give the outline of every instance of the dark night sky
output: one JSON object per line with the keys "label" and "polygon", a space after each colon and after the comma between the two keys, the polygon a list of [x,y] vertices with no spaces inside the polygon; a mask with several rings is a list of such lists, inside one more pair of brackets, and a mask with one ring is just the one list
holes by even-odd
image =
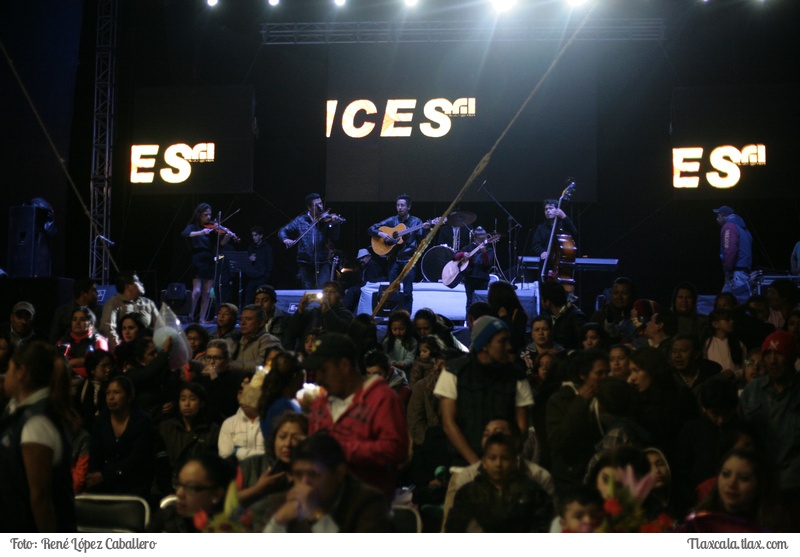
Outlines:
{"label": "dark night sky", "polygon": [[[583,255],[620,258],[619,274],[631,275],[640,285],[640,294],[667,302],[673,285],[684,279],[694,280],[702,294],[717,293],[722,280],[718,260],[718,230],[711,209],[727,200],[675,200],[671,185],[670,105],[673,88],[769,84],[798,85],[799,6],[791,0],[745,1],[619,0],[605,2],[595,16],[666,17],[667,31],[664,42],[606,42],[597,44],[597,202],[571,204],[568,211],[580,226],[579,247]],[[115,143],[125,147],[132,125],[132,91],[138,86],[251,84],[255,87],[260,134],[255,146],[254,193],[236,195],[144,197],[131,196],[122,182],[115,181],[111,235],[117,243],[114,255],[121,266],[153,271],[159,284],[188,280],[188,252],[178,236],[197,202],[207,201],[224,214],[242,208],[226,225],[243,235],[256,223],[273,232],[301,210],[302,198],[309,190],[324,193],[326,144],[319,128],[327,87],[327,52],[324,46],[262,47],[257,24],[270,16],[263,1],[237,0],[235,11],[222,0],[216,12],[209,12],[202,0],[120,0],[119,78]],[[92,114],[94,2],[9,0],[0,5],[0,35],[87,201]],[[0,149],[4,194],[0,214],[38,194],[52,200],[61,230],[53,269],[65,276],[79,276],[88,270],[88,229],[79,207],[3,59],[0,63]],[[732,203],[754,232],[754,259],[757,266],[786,269],[800,219],[797,198],[776,202],[765,197]],[[339,247],[352,254],[366,243],[366,226],[392,213],[392,204],[367,202],[336,205],[335,209],[348,218]],[[541,221],[541,205],[534,199],[507,207],[523,226],[517,248],[526,255],[532,228]],[[500,233],[505,230],[506,216],[489,198],[463,206],[477,213],[484,226],[497,220]],[[587,277],[583,300],[588,300],[614,276]],[[306,2],[298,13],[279,16],[308,22],[325,16]],[[418,200],[413,211],[423,217],[445,210],[446,204]],[[389,15],[355,6],[347,17],[386,19]],[[286,119],[309,105],[321,110],[288,127]],[[278,263],[288,269],[293,255],[274,243]],[[432,20],[454,12],[452,2],[438,2]],[[286,269],[272,280],[279,287],[288,287],[292,276]],[[115,177],[126,174],[120,153],[115,156]],[[516,17],[544,17],[543,11],[531,8]],[[6,226],[0,226],[0,245],[6,245]],[[501,243],[497,251],[507,255],[507,247]],[[0,249],[0,268],[6,257]]]}

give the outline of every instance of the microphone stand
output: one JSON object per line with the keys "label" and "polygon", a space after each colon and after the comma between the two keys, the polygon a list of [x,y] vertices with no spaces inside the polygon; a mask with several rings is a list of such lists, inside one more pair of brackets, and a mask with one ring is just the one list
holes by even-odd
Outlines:
{"label": "microphone stand", "polygon": [[483,190],[506,214],[508,218],[508,231],[509,243],[508,247],[509,253],[509,270],[514,268],[514,276],[513,280],[509,281],[513,284],[519,277],[519,263],[517,255],[517,237],[515,230],[522,227],[521,225],[513,216],[497,199],[489,190],[487,186],[489,180],[485,180],[478,191]]}

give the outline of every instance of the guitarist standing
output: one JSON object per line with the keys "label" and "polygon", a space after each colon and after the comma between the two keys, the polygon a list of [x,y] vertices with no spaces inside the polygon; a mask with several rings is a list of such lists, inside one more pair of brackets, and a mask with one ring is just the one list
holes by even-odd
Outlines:
{"label": "guitarist standing", "polygon": [[[472,230],[472,242],[464,247],[464,252],[469,253],[476,249],[480,244],[480,249],[476,254],[472,256],[469,266],[466,270],[463,278],[466,294],[466,307],[467,311],[473,300],[473,295],[476,290],[486,290],[489,284],[490,272],[495,256],[493,244],[489,243],[484,243],[487,238],[487,233],[480,225]],[[458,253],[455,258],[458,259]]]}
{"label": "guitarist standing", "polygon": [[[402,194],[397,197],[396,202],[397,215],[386,219],[373,225],[368,229],[368,233],[371,237],[381,239],[386,246],[391,246],[398,244],[389,255],[390,261],[388,279],[391,283],[397,278],[416,250],[418,243],[431,227],[431,223],[423,223],[419,218],[409,215],[412,203],[409,194]],[[413,298],[413,284],[416,270],[412,269],[405,278],[402,283],[403,306],[396,309],[405,309],[412,314]],[[401,236],[396,239],[392,234],[380,229],[394,229],[400,226],[401,230],[416,228],[413,232]]]}

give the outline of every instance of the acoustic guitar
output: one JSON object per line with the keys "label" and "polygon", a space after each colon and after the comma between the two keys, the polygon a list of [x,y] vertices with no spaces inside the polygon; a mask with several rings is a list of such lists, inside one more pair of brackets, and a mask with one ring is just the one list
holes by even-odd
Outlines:
{"label": "acoustic guitar", "polygon": [[456,254],[456,259],[447,263],[443,269],[442,274],[442,283],[451,289],[456,287],[461,281],[470,264],[472,257],[484,246],[498,241],[502,235],[496,234],[477,244],[475,249],[466,254],[459,252],[462,257],[458,258],[459,254]]}
{"label": "acoustic guitar", "polygon": [[441,218],[438,217],[414,227],[407,228],[403,223],[399,224],[395,227],[382,226],[377,230],[386,234],[392,236],[392,241],[388,241],[379,236],[373,236],[371,239],[372,248],[375,254],[382,257],[388,256],[395,247],[404,243],[403,236],[414,232],[428,225],[435,226]]}

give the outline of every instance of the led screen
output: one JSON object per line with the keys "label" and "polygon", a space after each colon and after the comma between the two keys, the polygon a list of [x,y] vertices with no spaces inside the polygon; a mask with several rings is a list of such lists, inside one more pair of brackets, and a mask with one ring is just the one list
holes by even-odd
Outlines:
{"label": "led screen", "polygon": [[795,161],[800,142],[796,131],[800,122],[796,87],[776,86],[682,88],[673,90],[672,115],[673,145],[672,153],[673,167],[672,185],[677,199],[748,199],[797,197]]}
{"label": "led screen", "polygon": [[[550,42],[464,42],[378,45],[334,45],[330,46],[325,131],[327,139],[327,196],[331,201],[393,201],[399,193],[409,193],[414,200],[449,201],[455,197],[480,160],[492,147],[555,58],[557,47]],[[568,177],[573,177],[578,185],[575,201],[594,201],[596,197],[596,62],[593,50],[586,44],[570,47],[536,93],[533,100],[493,154],[483,175],[465,200],[487,200],[477,187],[486,180],[493,194],[505,201],[530,201],[559,195]]]}
{"label": "led screen", "polygon": [[230,86],[224,87],[181,88],[144,88],[136,91],[134,109],[135,119],[133,140],[126,153],[129,164],[129,174],[126,178],[133,192],[139,194],[190,194],[251,192],[253,188],[254,112],[254,99],[252,86]]}

